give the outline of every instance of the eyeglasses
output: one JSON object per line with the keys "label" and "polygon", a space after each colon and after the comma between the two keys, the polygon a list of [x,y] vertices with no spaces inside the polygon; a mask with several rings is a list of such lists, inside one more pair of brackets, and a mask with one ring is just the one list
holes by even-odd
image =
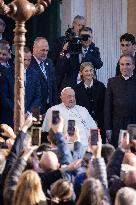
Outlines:
{"label": "eyeglasses", "polygon": [[123,44],[122,42],[121,46],[124,47],[128,47],[132,45],[130,44]]}

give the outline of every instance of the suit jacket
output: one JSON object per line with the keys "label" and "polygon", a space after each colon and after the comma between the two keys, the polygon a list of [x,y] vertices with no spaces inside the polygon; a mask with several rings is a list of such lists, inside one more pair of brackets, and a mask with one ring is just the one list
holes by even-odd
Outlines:
{"label": "suit jacket", "polygon": [[[2,84],[0,89],[1,99],[0,104],[1,108],[0,117],[0,123],[5,123],[13,127],[13,122],[14,104],[14,72],[13,68],[7,70],[5,75],[3,84]],[[30,68],[29,67],[26,71],[26,77],[25,96],[25,112],[29,111],[30,113],[32,110],[32,108],[39,107],[41,106],[40,100],[41,96],[40,91],[40,83],[39,78],[36,72]]]}
{"label": "suit jacket", "polygon": [[84,82],[82,81],[76,86],[75,91],[76,97],[76,101],[78,105],[83,106],[88,110],[90,114],[97,123],[99,128],[103,128],[104,124],[104,108],[105,92],[105,88],[104,84],[99,81],[95,80],[93,80],[93,86],[91,88],[89,93],[87,93],[87,91],[84,85]]}
{"label": "suit jacket", "polygon": [[92,42],[87,51],[85,55],[82,59],[82,62],[91,62],[93,64],[95,71],[98,69],[99,69],[103,66],[103,62],[101,60],[100,55],[99,48],[95,46],[96,45]]}
{"label": "suit jacket", "polygon": [[105,119],[105,129],[108,130],[112,130],[113,134],[112,141],[113,145],[117,146],[118,142],[119,133],[120,129],[127,129],[127,125],[130,124],[135,124],[136,122],[136,76],[134,75],[127,80],[126,80],[121,76],[117,76],[108,80],[106,95],[105,102],[105,111],[104,115]]}
{"label": "suit jacket", "polygon": [[[116,67],[116,76],[121,75],[120,69],[119,60]],[[136,73],[136,52],[134,56],[135,60],[135,68],[133,72],[135,75]]]}
{"label": "suit jacket", "polygon": [[5,66],[1,65],[1,62],[0,65],[0,89],[2,84],[3,84],[5,75],[7,70],[7,68]]}
{"label": "suit jacket", "polygon": [[[0,102],[0,124],[5,123],[13,127],[13,123],[10,122],[11,117],[9,116],[13,116],[13,105],[10,101],[9,99],[10,99],[12,94],[10,94],[12,93],[7,91],[9,91],[9,87],[10,87],[9,83],[7,79],[7,75],[8,69],[2,65],[0,63],[0,97],[1,95]],[[14,96],[14,93],[13,94]]]}
{"label": "suit jacket", "polygon": [[46,79],[39,66],[35,58],[33,56],[31,60],[30,67],[32,67],[37,72],[40,80],[41,94],[41,114],[43,114],[47,111],[48,107],[48,100],[51,107],[52,106],[56,104],[57,102],[56,82],[56,80],[54,71],[54,67],[51,59],[47,59],[44,61],[44,65],[46,70],[47,79]]}

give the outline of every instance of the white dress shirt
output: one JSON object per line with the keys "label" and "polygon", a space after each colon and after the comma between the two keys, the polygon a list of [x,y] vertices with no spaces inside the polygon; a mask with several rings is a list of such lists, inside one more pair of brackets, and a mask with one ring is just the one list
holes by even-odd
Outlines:
{"label": "white dress shirt", "polygon": [[84,85],[86,89],[88,88],[91,88],[93,85],[93,78],[89,86],[85,84],[85,83],[84,81]]}
{"label": "white dress shirt", "polygon": [[51,126],[52,116],[52,111],[55,110],[59,111],[60,112],[60,116],[64,119],[64,133],[65,135],[67,130],[68,124],[68,120],[75,120],[75,126],[79,128],[80,141],[84,147],[87,147],[88,141],[88,139],[90,135],[90,129],[96,129],[97,127],[96,123],[95,122],[89,113],[86,108],[78,105],[76,105],[72,108],[67,108],[62,102],[61,104],[53,106],[50,108],[48,110],[45,116],[45,118],[42,127],[42,131],[44,131],[48,132]]}
{"label": "white dress shirt", "polygon": [[133,76],[133,73],[132,75],[125,77],[127,76],[122,75],[122,77],[126,80],[127,80]]}

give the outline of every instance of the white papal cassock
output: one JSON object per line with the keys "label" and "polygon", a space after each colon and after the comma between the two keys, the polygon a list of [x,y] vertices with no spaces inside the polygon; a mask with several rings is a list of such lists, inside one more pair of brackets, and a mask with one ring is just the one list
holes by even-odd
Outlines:
{"label": "white papal cassock", "polygon": [[75,124],[77,128],[78,126],[80,137],[80,141],[84,147],[86,147],[88,143],[88,138],[90,135],[90,129],[96,129],[97,127],[96,123],[95,122],[91,116],[86,108],[78,105],[76,105],[72,108],[67,108],[62,102],[61,104],[53,106],[50,108],[48,110],[45,117],[42,127],[42,131],[47,132],[49,131],[51,125],[52,117],[52,112],[53,110],[57,110],[60,112],[60,116],[64,119],[64,135],[68,125],[68,120],[75,120]]}

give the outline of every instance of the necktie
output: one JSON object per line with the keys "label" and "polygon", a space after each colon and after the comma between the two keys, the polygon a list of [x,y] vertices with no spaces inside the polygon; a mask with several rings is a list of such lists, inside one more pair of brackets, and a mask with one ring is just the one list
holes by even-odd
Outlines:
{"label": "necktie", "polygon": [[88,50],[89,49],[84,49],[84,53],[86,53]]}
{"label": "necktie", "polygon": [[24,67],[24,86],[26,86],[26,69]]}
{"label": "necktie", "polygon": [[83,58],[84,58],[88,50],[87,48],[83,48],[83,52],[82,55],[83,53]]}
{"label": "necktie", "polygon": [[40,68],[46,79],[47,79],[46,70],[45,71],[44,61],[41,61],[40,64]]}

